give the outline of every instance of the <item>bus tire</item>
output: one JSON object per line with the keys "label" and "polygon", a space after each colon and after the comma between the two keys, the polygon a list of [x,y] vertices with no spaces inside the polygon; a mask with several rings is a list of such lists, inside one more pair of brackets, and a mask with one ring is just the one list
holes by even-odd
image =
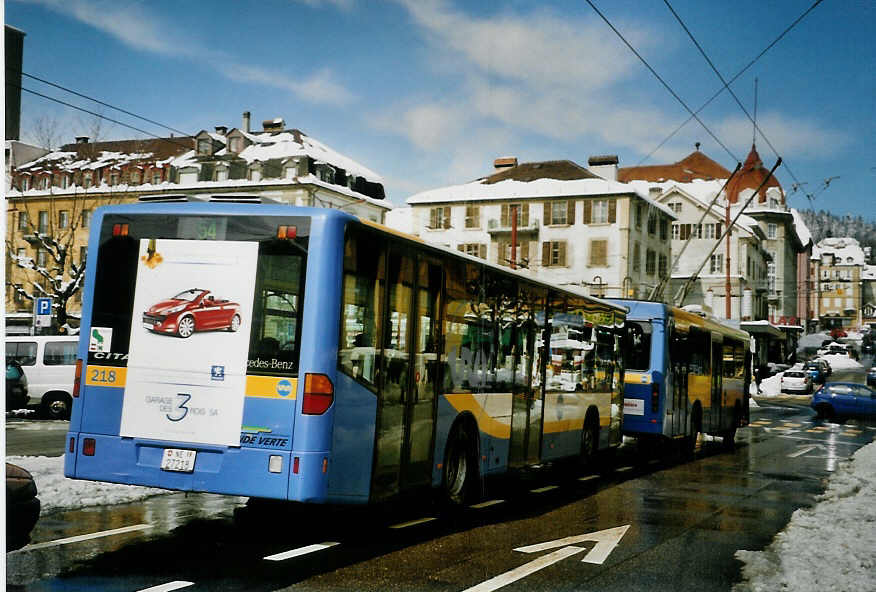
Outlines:
{"label": "bus tire", "polygon": [[71,414],[72,400],[68,394],[63,392],[50,392],[43,396],[41,403],[41,409],[44,416],[50,419],[69,419]]}
{"label": "bus tire", "polygon": [[177,328],[177,333],[179,337],[183,338],[187,338],[191,336],[194,332],[195,328],[195,324],[194,319],[191,315],[187,315],[180,319]]}
{"label": "bus tire", "polygon": [[581,446],[579,461],[581,469],[588,469],[592,468],[598,451],[599,435],[599,427],[598,420],[596,420],[593,413],[588,413],[582,429]]}
{"label": "bus tire", "polygon": [[741,415],[741,409],[738,402],[734,407],[732,426],[722,434],[722,448],[726,451],[731,451],[735,449],[735,438]]}
{"label": "bus tire", "polygon": [[460,423],[453,428],[446,448],[442,484],[445,502],[452,508],[456,508],[473,501],[477,494],[478,486],[478,475],[476,441],[465,426]]}

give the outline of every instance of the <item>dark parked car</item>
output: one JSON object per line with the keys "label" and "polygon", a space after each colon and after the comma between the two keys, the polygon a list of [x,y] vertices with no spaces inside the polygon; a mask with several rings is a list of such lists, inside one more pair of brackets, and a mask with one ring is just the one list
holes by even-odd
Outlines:
{"label": "dark parked car", "polygon": [[876,390],[862,384],[842,382],[826,384],[816,392],[812,399],[810,406],[816,411],[819,417],[829,419],[838,418],[842,419],[855,417],[864,418],[876,418]]}
{"label": "dark parked car", "polygon": [[29,472],[22,468],[6,462],[6,546],[7,552],[22,548],[30,541],[30,534],[39,517],[41,503],[37,497],[37,489],[32,476]]}
{"label": "dark parked car", "polygon": [[19,362],[13,359],[7,359],[6,366],[6,411],[25,408],[28,402],[28,383],[24,372]]}
{"label": "dark parked car", "polygon": [[158,333],[174,334],[180,337],[187,338],[196,331],[221,330],[238,331],[241,322],[240,305],[231,301],[214,297],[208,290],[196,289],[189,289],[150,307],[143,315],[143,324],[146,329]]}

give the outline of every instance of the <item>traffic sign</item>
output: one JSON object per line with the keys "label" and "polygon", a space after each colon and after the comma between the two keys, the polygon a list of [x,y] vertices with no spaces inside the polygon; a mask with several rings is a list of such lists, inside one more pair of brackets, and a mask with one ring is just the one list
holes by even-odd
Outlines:
{"label": "traffic sign", "polygon": [[52,322],[52,298],[46,297],[39,297],[34,300],[34,326],[39,327],[50,327]]}

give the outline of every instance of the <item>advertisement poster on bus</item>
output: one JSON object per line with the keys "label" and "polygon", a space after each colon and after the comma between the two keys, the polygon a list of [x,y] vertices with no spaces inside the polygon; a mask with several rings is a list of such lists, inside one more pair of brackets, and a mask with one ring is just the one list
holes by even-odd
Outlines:
{"label": "advertisement poster on bus", "polygon": [[195,443],[238,446],[243,412],[247,360],[258,251],[257,243],[228,241],[154,240],[142,239],[136,282],[127,375],[121,419],[121,436]]}

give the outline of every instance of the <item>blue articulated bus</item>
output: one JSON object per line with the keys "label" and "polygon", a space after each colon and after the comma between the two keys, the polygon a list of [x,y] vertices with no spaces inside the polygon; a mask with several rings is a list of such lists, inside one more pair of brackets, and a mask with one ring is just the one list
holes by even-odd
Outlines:
{"label": "blue articulated bus", "polygon": [[409,492],[438,490],[453,504],[467,503],[481,495],[485,477],[557,459],[578,458],[586,464],[596,453],[619,446],[621,437],[625,308],[533,280],[525,275],[385,228],[340,211],[277,205],[191,202],[120,205],[97,209],[90,237],[75,392],[65,463],[66,477],[195,491],[321,503],[367,503],[394,499]]}
{"label": "blue articulated bus", "polygon": [[623,434],[645,440],[650,438],[680,440],[688,451],[692,451],[703,433],[721,436],[726,447],[732,446],[737,428],[748,424],[751,356],[749,335],[745,332],[690,312],[661,303],[630,300],[611,300],[616,304],[627,307],[628,346],[625,351],[625,374]]}

